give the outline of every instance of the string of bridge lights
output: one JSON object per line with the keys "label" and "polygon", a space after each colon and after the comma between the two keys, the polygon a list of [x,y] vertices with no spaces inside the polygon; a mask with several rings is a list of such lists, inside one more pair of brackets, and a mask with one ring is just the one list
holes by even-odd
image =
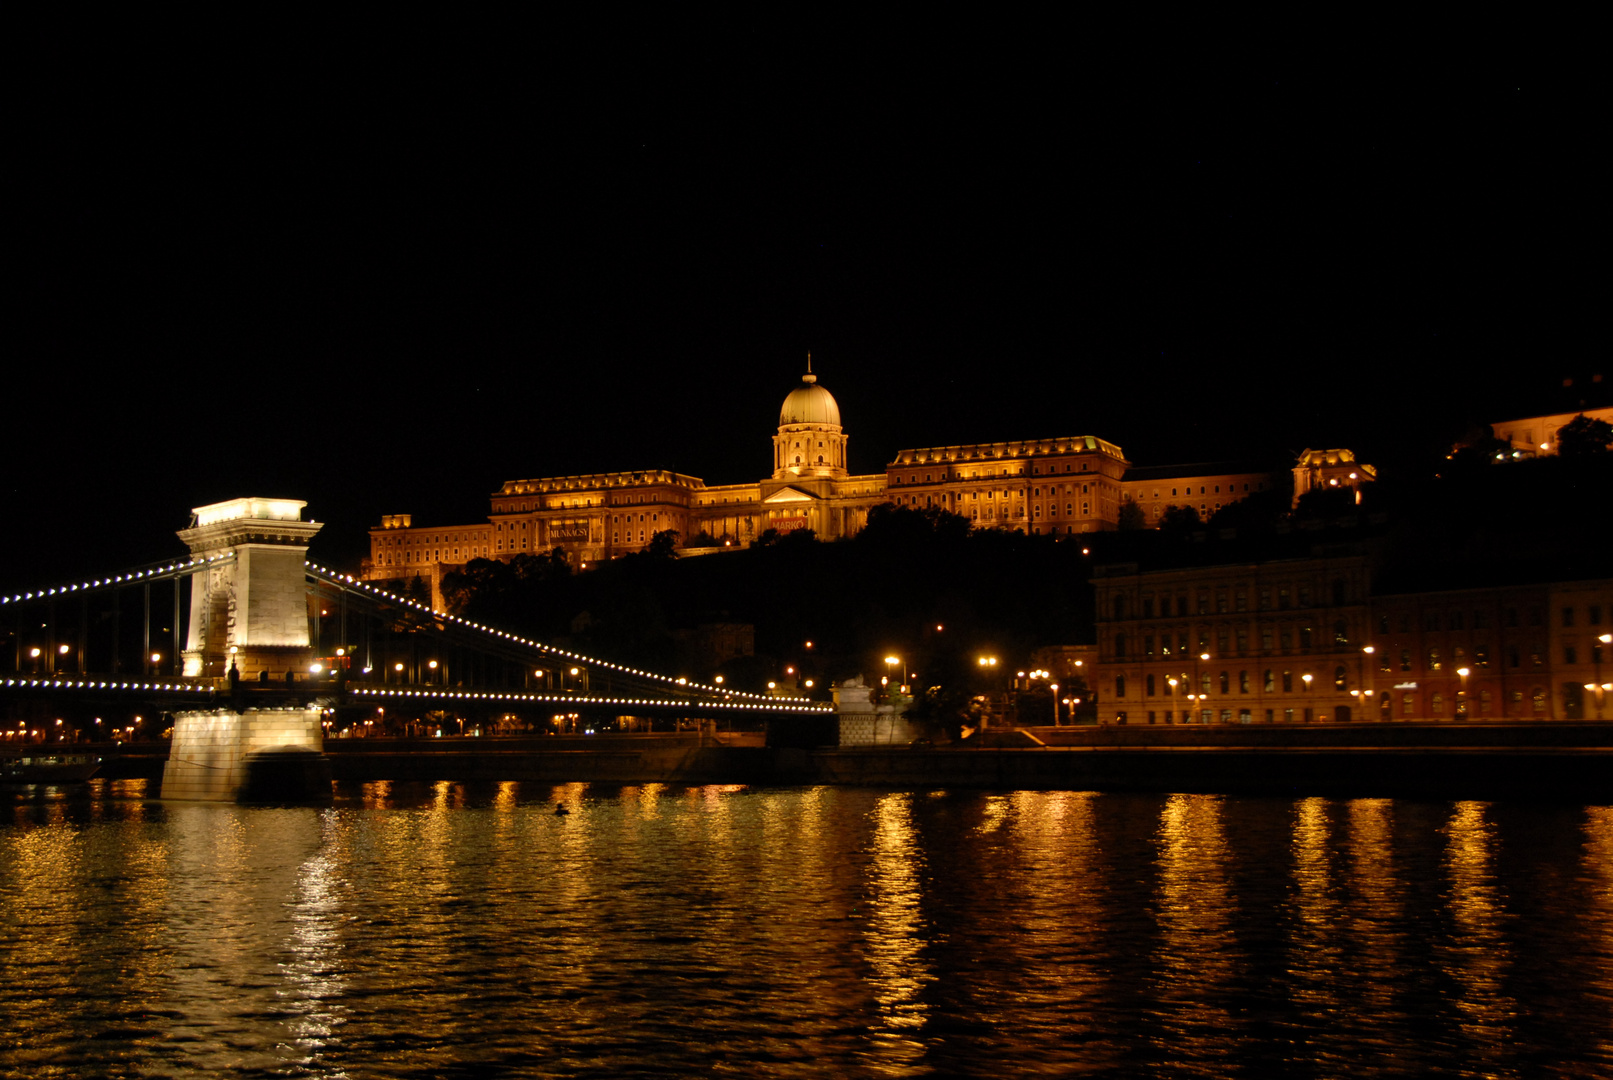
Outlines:
{"label": "string of bridge lights", "polygon": [[[606,698],[602,697],[527,693],[377,689],[349,687],[349,692],[357,696],[399,698],[540,702],[579,705],[640,706],[661,706],[681,703],[652,699]],[[719,701],[701,704],[703,708],[742,710],[790,711],[808,713],[833,711],[830,706],[819,703],[781,705],[733,701]],[[805,699],[788,699],[795,703]]]}
{"label": "string of bridge lights", "polygon": [[218,564],[234,560],[236,554],[232,551],[208,556],[203,558],[178,561],[167,565],[79,583],[8,596],[0,596],[0,605],[54,597],[92,589],[121,584],[129,584],[151,579],[178,571]]}
{"label": "string of bridge lights", "polygon": [[153,683],[62,679],[58,678],[19,678],[6,680],[3,686],[24,689],[79,689],[92,690],[97,689],[160,692],[211,693],[214,689],[212,685],[177,683]]}
{"label": "string of bridge lights", "polygon": [[[591,667],[602,668],[689,689],[699,690],[734,698],[746,698],[768,703],[774,709],[782,702],[811,706],[807,711],[815,711],[823,706],[815,705],[807,698],[778,698],[690,681],[684,677],[675,678],[588,657],[551,646],[435,609],[419,602],[384,591],[355,578],[306,561],[306,566],[316,574],[326,577],[332,584],[352,586],[391,602],[403,604],[440,619],[549,654],[564,657]],[[617,699],[599,699],[599,703],[618,703]],[[567,697],[559,700],[577,701],[586,699]]]}
{"label": "string of bridge lights", "polygon": [[[761,709],[791,706],[801,711],[818,711],[826,707],[798,697],[776,698],[659,674],[585,656],[493,628],[382,590],[355,578],[305,560],[305,566],[334,585],[353,587],[386,601],[411,607],[428,615],[544,653],[584,664],[673,686],[716,694],[729,699],[749,699],[766,705],[731,700],[711,703],[723,707]],[[145,582],[172,573],[217,565],[234,560],[235,552],[226,552],[88,581],[0,597],[0,606],[61,596],[110,586]],[[204,691],[212,687],[183,684],[159,684],[50,679],[16,679],[5,682],[7,687],[95,689],[121,689],[141,691]],[[511,700],[553,700],[607,704],[661,704],[652,700],[563,697],[532,695],[503,695]],[[445,692],[429,696],[494,697],[498,695]],[[354,692],[395,695],[408,692],[363,690]]]}

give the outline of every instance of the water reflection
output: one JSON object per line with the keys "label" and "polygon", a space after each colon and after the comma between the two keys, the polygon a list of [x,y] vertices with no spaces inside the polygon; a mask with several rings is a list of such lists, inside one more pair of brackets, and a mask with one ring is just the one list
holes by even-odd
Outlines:
{"label": "water reflection", "polygon": [[1332,826],[1327,800],[1309,797],[1299,803],[1293,820],[1292,861],[1294,925],[1289,946],[1289,965],[1294,999],[1308,1017],[1322,1021],[1340,1007],[1338,976],[1342,952],[1339,932],[1339,902],[1334,893]]}
{"label": "water reflection", "polygon": [[928,1007],[920,996],[925,985],[934,977],[924,959],[925,929],[921,905],[921,874],[913,830],[911,793],[892,794],[881,797],[873,812],[872,861],[868,871],[869,914],[864,927],[865,952],[871,971],[870,980],[880,1016],[873,1030],[881,1037],[880,1056],[895,1065],[909,1065],[924,1055],[924,1044],[914,1035],[927,1019]]}
{"label": "water reflection", "polygon": [[1351,965],[1361,973],[1361,984],[1354,992],[1367,1013],[1381,1016],[1394,1015],[1395,1000],[1405,984],[1402,979],[1404,940],[1401,884],[1396,872],[1393,837],[1393,802],[1385,799],[1359,799],[1348,802],[1346,835],[1348,904],[1340,914]]}
{"label": "water reflection", "polygon": [[1161,811],[1158,832],[1158,878],[1155,907],[1161,942],[1154,955],[1155,993],[1165,1038],[1190,1052],[1195,1059],[1205,1063],[1225,1060],[1233,1050],[1234,1019],[1229,1009],[1230,987],[1241,963],[1233,923],[1237,913],[1228,880],[1228,852],[1221,819],[1221,797],[1201,795],[1173,795]]}
{"label": "water reflection", "polygon": [[1613,1075],[1613,809],[1037,792],[994,793],[591,785],[402,784],[347,786],[329,811],[137,803],[101,784],[72,797],[20,796],[0,820],[0,1075],[629,1076],[1442,1075]]}
{"label": "water reflection", "polygon": [[1503,928],[1504,912],[1493,872],[1495,829],[1486,816],[1486,804],[1475,802],[1456,803],[1444,831],[1447,837],[1446,864],[1448,884],[1447,903],[1454,925],[1453,934],[1442,950],[1444,969],[1461,987],[1455,1017],[1466,1035],[1476,1042],[1502,1047],[1512,1038],[1509,1017],[1516,1007],[1502,985],[1511,960]]}

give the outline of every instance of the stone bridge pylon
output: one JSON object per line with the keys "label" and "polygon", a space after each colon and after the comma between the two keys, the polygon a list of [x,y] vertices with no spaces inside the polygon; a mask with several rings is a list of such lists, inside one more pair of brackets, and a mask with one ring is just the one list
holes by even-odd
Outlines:
{"label": "stone bridge pylon", "polygon": [[[195,508],[191,525],[178,533],[195,557],[230,555],[193,577],[188,635],[183,657],[186,677],[228,680],[232,687],[284,686],[292,672],[306,671],[311,659],[306,559],[309,542],[323,525],[301,520],[305,501],[250,497]],[[300,697],[253,692],[250,708],[239,691],[217,709],[175,713],[172,746],[162,782],[162,798],[184,800],[225,800],[249,796],[320,801],[329,800],[329,766],[323,755],[322,710]]]}
{"label": "stone bridge pylon", "polygon": [[184,653],[184,674],[189,677],[225,678],[232,661],[242,679],[255,682],[263,671],[275,675],[307,667],[310,639],[305,563],[309,544],[323,525],[300,520],[306,502],[285,499],[241,498],[194,509],[192,526],[177,533],[195,558],[234,554],[192,579],[189,632]]}

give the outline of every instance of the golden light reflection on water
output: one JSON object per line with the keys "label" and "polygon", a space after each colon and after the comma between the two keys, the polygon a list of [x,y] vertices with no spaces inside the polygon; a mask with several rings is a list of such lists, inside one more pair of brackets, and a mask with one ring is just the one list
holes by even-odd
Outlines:
{"label": "golden light reflection on water", "polygon": [[[553,1071],[768,1076],[1232,1075],[1533,1076],[1529,1054],[1585,1054],[1557,1075],[1608,1075],[1613,939],[1613,807],[1545,811],[1506,805],[1099,795],[1078,792],[906,793],[843,788],[757,789],[413,784],[370,790],[327,811],[152,804],[143,819],[100,792],[59,813],[31,806],[22,826],[0,821],[0,1075],[330,1076],[541,1075]],[[1527,1048],[1502,1058],[1497,1041]]]}
{"label": "golden light reflection on water", "polygon": [[1445,950],[1444,969],[1460,985],[1457,1019],[1466,1035],[1498,1047],[1511,1039],[1510,1015],[1516,1004],[1504,990],[1504,979],[1511,960],[1503,927],[1505,914],[1493,873],[1495,827],[1486,817],[1487,804],[1476,802],[1457,802],[1444,829],[1447,839],[1445,866],[1448,882],[1448,903],[1455,929]]}
{"label": "golden light reflection on water", "polygon": [[1111,1005],[1110,957],[1112,922],[1108,879],[1114,868],[1108,864],[1096,827],[1096,805],[1103,797],[1093,792],[1021,791],[1009,796],[1008,836],[1012,870],[1004,871],[1017,886],[1008,900],[1012,920],[998,936],[996,946],[1009,955],[1007,969],[1014,973],[995,1002],[983,1001],[985,1009],[1010,1001],[1014,1010],[1058,1010],[1066,1014],[1062,1035],[1083,1045],[1082,1061],[1093,1068],[1119,1054],[1123,1044],[1105,1029],[1104,1013]]}
{"label": "golden light reflection on water", "polygon": [[1294,815],[1291,842],[1295,921],[1289,944],[1289,965],[1295,982],[1294,993],[1301,1006],[1314,1016],[1325,1016],[1339,1006],[1337,975],[1342,953],[1337,927],[1339,903],[1333,893],[1334,886],[1332,830],[1328,801],[1315,797],[1299,801]]}
{"label": "golden light reflection on water", "polygon": [[894,793],[881,797],[872,812],[872,860],[868,869],[869,914],[864,927],[865,954],[871,971],[870,981],[881,1019],[875,1030],[881,1037],[882,1056],[893,1064],[913,1062],[924,1054],[924,1044],[914,1036],[928,1018],[929,1007],[920,999],[924,986],[934,978],[923,956],[927,941],[922,909],[922,882],[912,818],[912,794]]}
{"label": "golden light reflection on water", "polygon": [[992,795],[986,797],[981,819],[975,830],[978,835],[988,835],[996,832],[1006,823],[1011,807],[1011,800],[1010,796]]}
{"label": "golden light reflection on water", "polygon": [[1226,1052],[1220,1041],[1230,1029],[1229,986],[1241,963],[1232,926],[1235,912],[1226,868],[1229,857],[1221,815],[1220,796],[1178,794],[1170,797],[1162,810],[1157,834],[1158,868],[1156,915],[1161,941],[1155,956],[1155,993],[1163,1011],[1162,1022],[1171,1037],[1189,1041],[1197,1054],[1212,1058]]}
{"label": "golden light reflection on water", "polygon": [[[1613,1009],[1613,806],[1587,807],[1584,828],[1581,878],[1586,884],[1586,899],[1582,924],[1594,938],[1584,949],[1593,963],[1586,995],[1599,1002],[1604,1013]],[[1613,1058],[1613,1030],[1605,1027],[1599,1032],[1585,1032],[1585,1039],[1594,1042],[1603,1060]]]}
{"label": "golden light reflection on water", "polygon": [[1350,900],[1340,917],[1349,941],[1351,958],[1363,977],[1356,991],[1375,1015],[1388,1015],[1403,984],[1403,888],[1396,871],[1393,840],[1393,801],[1386,799],[1356,799],[1347,804],[1348,889]]}

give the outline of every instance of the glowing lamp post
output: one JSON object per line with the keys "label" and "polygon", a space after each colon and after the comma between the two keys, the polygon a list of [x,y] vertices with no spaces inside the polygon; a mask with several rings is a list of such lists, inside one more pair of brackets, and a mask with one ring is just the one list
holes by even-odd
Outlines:
{"label": "glowing lamp post", "polygon": [[1597,720],[1602,719],[1603,704],[1609,685],[1603,682],[1601,671],[1602,652],[1604,647],[1613,642],[1613,634],[1605,633],[1597,638],[1597,646],[1593,647],[1593,659],[1595,670],[1595,685],[1599,692],[1597,696]]}

